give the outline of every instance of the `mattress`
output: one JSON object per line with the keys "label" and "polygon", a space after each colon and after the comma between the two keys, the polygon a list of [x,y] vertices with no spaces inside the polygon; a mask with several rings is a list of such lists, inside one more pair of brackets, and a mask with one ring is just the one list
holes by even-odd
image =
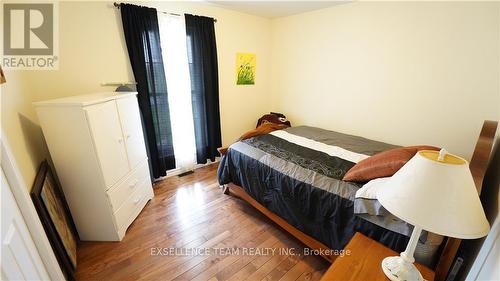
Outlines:
{"label": "mattress", "polygon": [[[333,249],[339,250],[343,248],[356,232],[360,232],[399,252],[404,250],[409,239],[411,226],[399,220],[388,212],[379,212],[375,215],[358,211],[382,207],[376,200],[356,202],[355,193],[363,185],[341,180],[346,172],[358,162],[372,155],[397,146],[364,138],[306,126],[300,126],[277,131],[238,142],[230,146],[228,152],[220,161],[218,171],[218,180],[221,185],[231,182],[242,187],[254,199],[298,229]],[[373,204],[373,208],[366,205]],[[355,204],[364,204],[360,207]],[[421,238],[425,240],[425,235]]]}

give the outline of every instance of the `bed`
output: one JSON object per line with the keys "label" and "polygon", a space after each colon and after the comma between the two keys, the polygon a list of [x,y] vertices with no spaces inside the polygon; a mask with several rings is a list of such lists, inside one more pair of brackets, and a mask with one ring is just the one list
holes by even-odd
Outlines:
{"label": "bed", "polygon": [[[341,250],[356,232],[360,232],[399,252],[405,250],[412,227],[388,213],[382,216],[376,216],[354,212],[358,203],[354,195],[363,184],[342,181],[343,176],[356,163],[372,155],[397,146],[364,138],[301,125],[244,140],[231,145],[226,155],[221,158],[218,171],[219,184],[223,185],[225,193],[232,193],[245,200],[312,249],[316,249],[326,260],[333,261],[337,252],[328,250]],[[490,156],[492,141],[496,131],[496,122],[486,121],[476,151],[471,162],[471,169],[476,180],[482,180]],[[450,256],[457,244],[446,240],[440,250],[445,255]],[[434,251],[428,254],[426,263],[432,267],[432,256],[436,256],[437,246]],[[452,264],[443,264],[443,257],[436,259],[437,267],[448,267]],[[374,199],[373,208],[381,207]],[[426,242],[427,235],[421,236],[421,242]],[[473,166],[477,165],[475,176]]]}

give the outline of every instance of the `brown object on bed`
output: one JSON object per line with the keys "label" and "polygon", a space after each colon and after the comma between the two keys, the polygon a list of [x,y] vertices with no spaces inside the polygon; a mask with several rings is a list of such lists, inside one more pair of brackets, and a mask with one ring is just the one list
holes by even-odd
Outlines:
{"label": "brown object on bed", "polygon": [[263,124],[268,123],[281,124],[285,125],[289,127],[291,126],[291,124],[289,120],[287,120],[286,116],[281,113],[271,112],[269,113],[271,114],[266,114],[260,118],[258,119],[256,128]]}
{"label": "brown object on bed", "polygon": [[393,175],[413,157],[419,150],[440,150],[436,147],[432,146],[419,145],[421,146],[414,146],[391,149],[374,155],[359,162],[350,169],[345,175],[342,180],[344,181],[357,182],[367,182],[373,179],[384,177],[389,177]]}
{"label": "brown object on bed", "polygon": [[[322,257],[331,262],[337,257],[331,253],[333,251],[325,245],[315,239],[295,228],[275,214],[256,201],[249,195],[245,192],[243,188],[237,185],[231,183],[223,186],[224,194],[232,193],[246,201],[300,241],[312,249],[319,250],[323,253]],[[489,163],[498,122],[494,121],[485,121],[478,139],[476,145],[470,164],[470,168],[479,194],[480,192],[483,179]],[[445,245],[435,268],[435,281],[444,281],[455,257],[461,241],[460,239],[446,237]],[[330,253],[330,255],[325,254]]]}
{"label": "brown object on bed", "polygon": [[[288,125],[271,123],[264,123],[260,125],[255,129],[251,130],[243,134],[240,138],[236,140],[236,142],[247,139],[257,136],[267,134],[276,130],[279,130],[284,129],[289,127]],[[228,147],[220,147],[222,148],[218,148],[218,150],[221,155],[221,156],[226,154],[228,149]]]}

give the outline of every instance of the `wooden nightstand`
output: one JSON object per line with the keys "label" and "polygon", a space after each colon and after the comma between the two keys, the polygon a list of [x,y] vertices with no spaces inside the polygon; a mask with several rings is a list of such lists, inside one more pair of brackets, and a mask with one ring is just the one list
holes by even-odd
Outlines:
{"label": "wooden nightstand", "polygon": [[[332,281],[337,280],[341,281],[354,280],[358,280],[385,281],[389,280],[382,271],[381,262],[385,257],[398,255],[400,254],[369,238],[360,233],[356,233],[345,248],[345,251],[349,250],[350,254],[342,257],[338,257],[332,264],[320,281]],[[425,279],[430,281],[434,280],[434,272],[428,268],[420,264],[416,263],[416,266],[424,278]]]}

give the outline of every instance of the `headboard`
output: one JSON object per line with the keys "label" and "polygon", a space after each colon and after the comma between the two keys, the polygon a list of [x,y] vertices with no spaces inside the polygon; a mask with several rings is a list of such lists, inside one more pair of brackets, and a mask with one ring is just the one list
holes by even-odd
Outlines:
{"label": "headboard", "polygon": [[[498,123],[497,121],[490,121],[486,120],[483,124],[481,132],[476,144],[469,166],[479,195],[481,192],[483,181],[490,159],[497,129]],[[435,281],[444,281],[453,262],[461,242],[461,239],[459,239],[448,237],[445,241],[445,245],[442,251],[437,265],[435,269]]]}

